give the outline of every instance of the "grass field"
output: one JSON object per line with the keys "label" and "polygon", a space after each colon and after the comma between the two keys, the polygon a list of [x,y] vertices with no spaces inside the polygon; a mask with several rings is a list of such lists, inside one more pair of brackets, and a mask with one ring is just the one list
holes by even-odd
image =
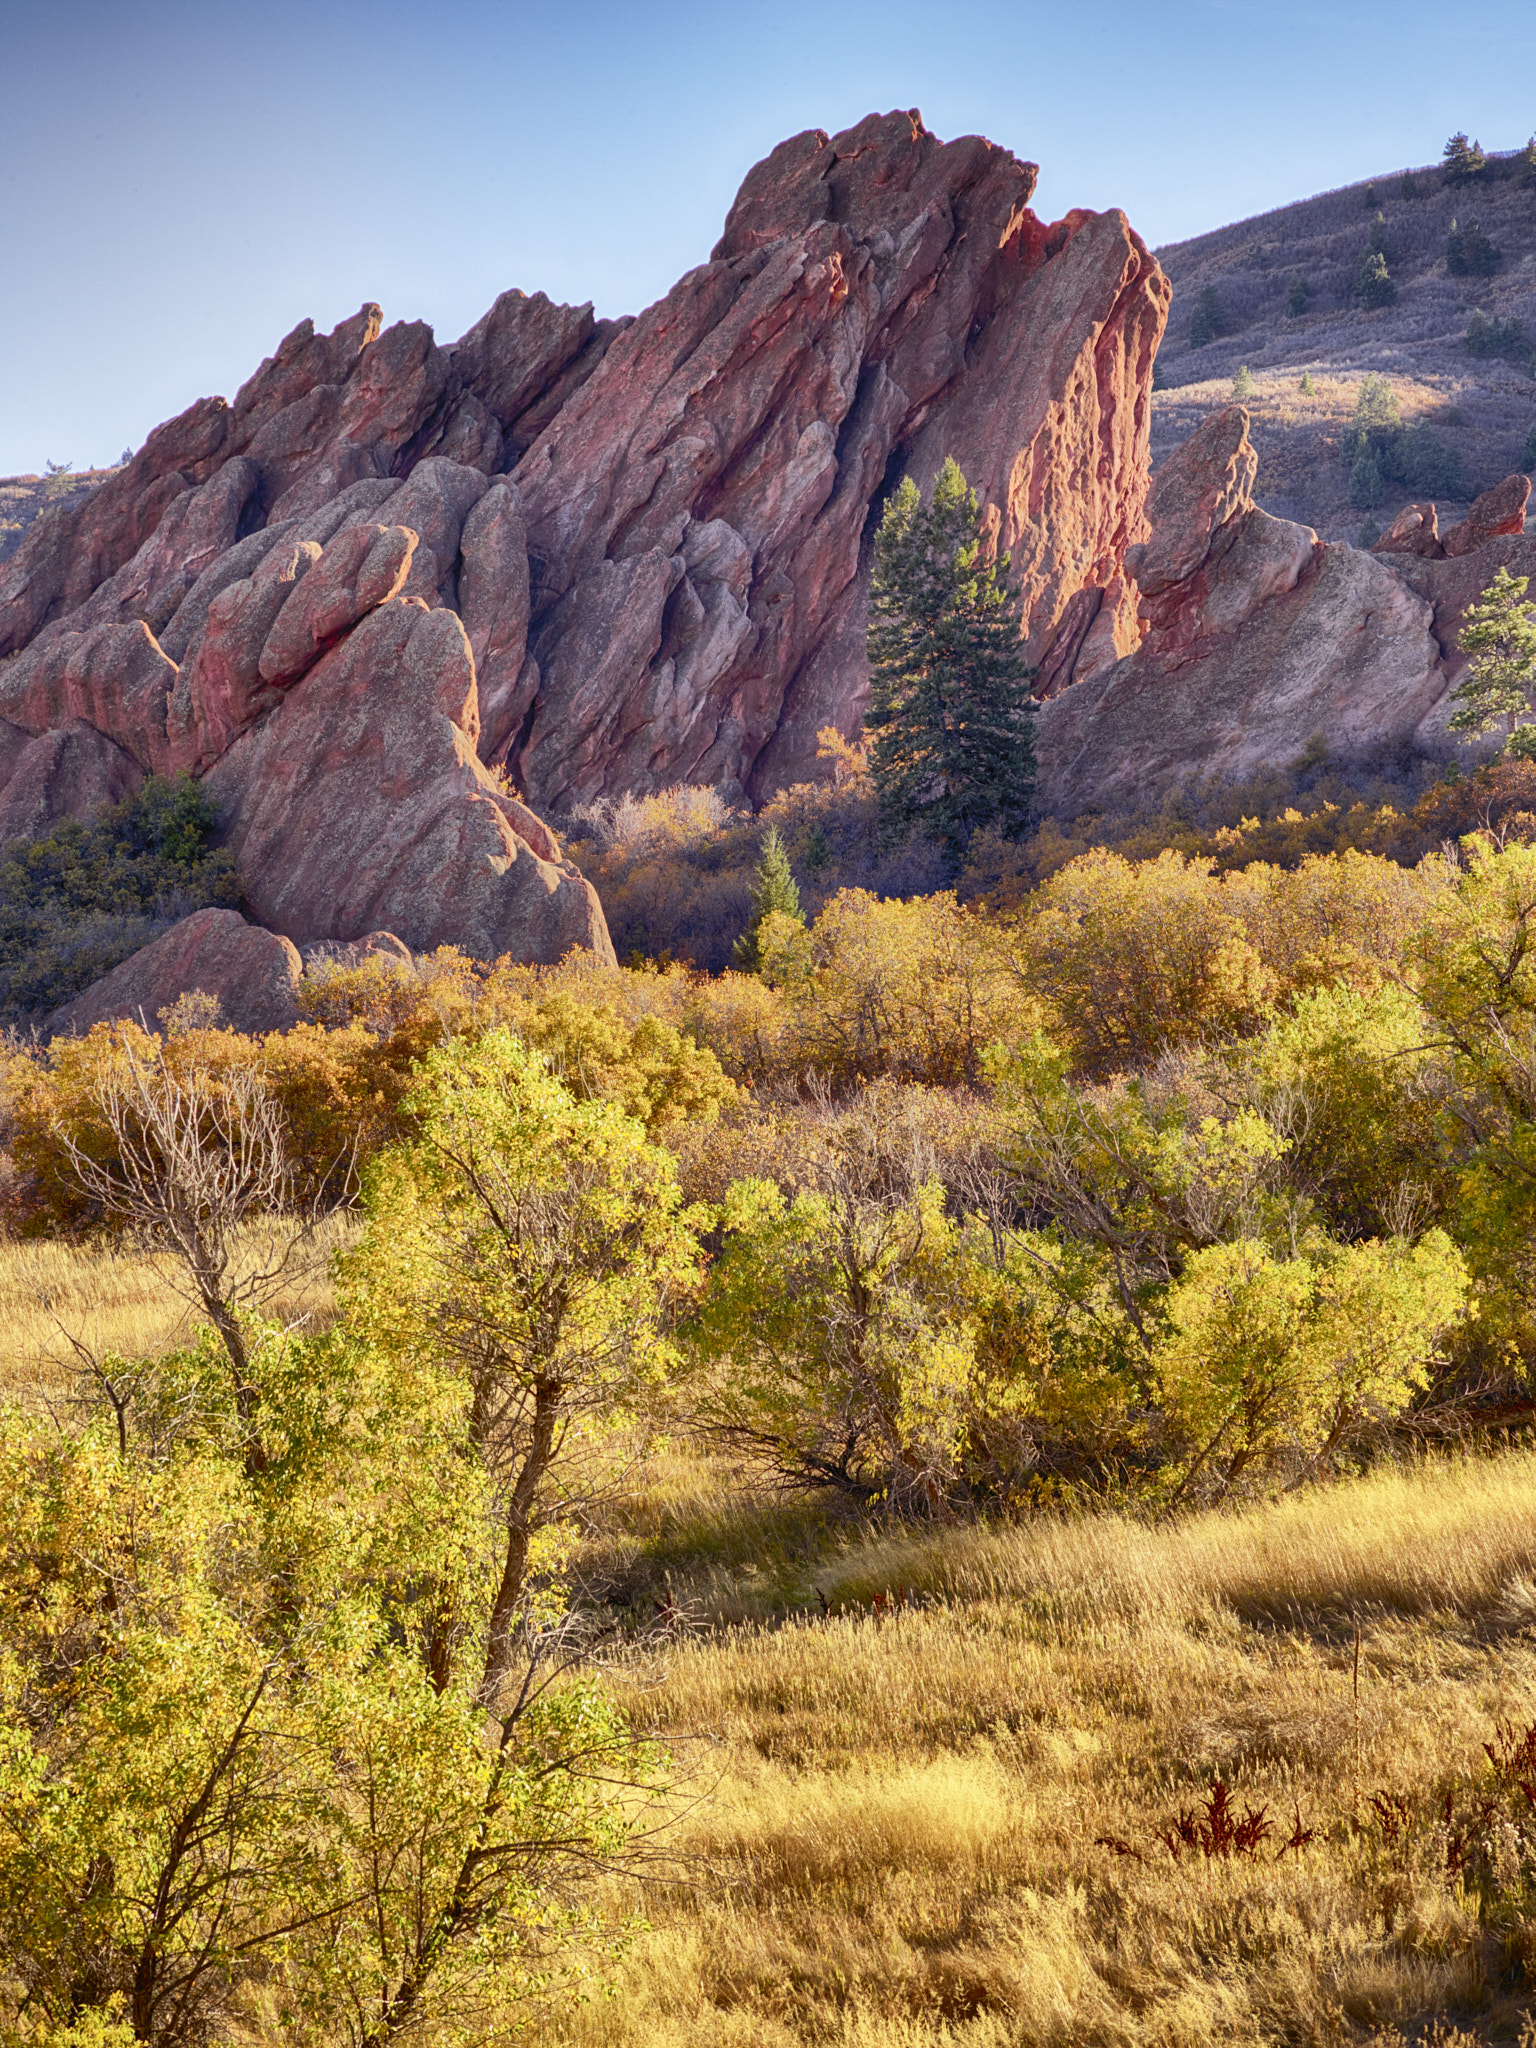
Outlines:
{"label": "grass field", "polygon": [[[1451,1874],[1439,1802],[1452,1784],[1459,1803],[1492,1777],[1480,1749],[1497,1724],[1536,1718],[1536,1455],[1513,1450],[1486,1460],[1392,1471],[1251,1510],[1156,1529],[1110,1518],[837,1545],[818,1568],[796,1561],[784,1509],[764,1532],[764,1565],[704,1563],[702,1492],[672,1518],[701,1546],[672,1584],[705,1622],[763,1577],[812,1600],[787,1622],[702,1626],[626,1678],[631,1714],[675,1743],[699,1803],[678,1829],[684,1875],[649,1889],[640,1934],[613,1986],[553,2038],[590,2048],[703,2048],[703,2043],[901,2048],[1368,2040],[1455,2043],[1531,2038],[1520,1917],[1480,1915],[1471,1877]],[[1270,1823],[1255,1856],[1171,1855],[1158,1837],[1182,1810],[1200,1810],[1217,1778]],[[1414,1814],[1396,1845],[1384,1836],[1376,1796]]]}
{"label": "grass field", "polygon": [[[80,1345],[102,1357],[111,1352],[130,1358],[150,1357],[187,1340],[195,1321],[170,1259],[51,1240],[0,1243],[0,1398],[29,1402],[52,1397],[72,1384]],[[328,1256],[351,1228],[342,1218],[327,1219],[305,1256],[295,1258],[271,1301],[270,1312],[286,1321],[326,1316],[332,1303]]]}

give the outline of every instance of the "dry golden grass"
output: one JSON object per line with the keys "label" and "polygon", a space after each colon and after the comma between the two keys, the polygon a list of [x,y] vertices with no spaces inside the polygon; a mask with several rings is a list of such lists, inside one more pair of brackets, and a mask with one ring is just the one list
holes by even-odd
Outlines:
{"label": "dry golden grass", "polygon": [[[60,1391],[71,1379],[72,1339],[101,1356],[111,1352],[130,1358],[152,1356],[187,1340],[197,1320],[178,1285],[176,1267],[170,1259],[104,1247],[78,1247],[55,1241],[0,1242],[0,1397],[28,1402]],[[345,1241],[354,1226],[341,1216],[327,1219],[303,1257],[294,1259],[271,1303],[271,1313],[286,1321],[326,1317],[333,1305],[328,1256]],[[257,1240],[248,1236],[245,1260],[257,1256]]]}
{"label": "dry golden grass", "polygon": [[[659,1676],[633,1674],[630,1711],[676,1742],[711,1791],[684,1826],[682,1845],[700,1859],[695,1882],[658,1886],[613,1998],[587,2006],[556,2038],[583,2048],[703,2048],[704,2043],[898,2048],[1181,2044],[1419,2039],[1516,2040],[1536,1995],[1433,1860],[1395,1865],[1369,1818],[1368,1794],[1382,1788],[1427,1801],[1447,1772],[1472,1773],[1494,1719],[1536,1717],[1536,1456],[1517,1451],[1492,1459],[1389,1472],[1257,1509],[1154,1530],[1113,1518],[859,1545],[817,1575],[834,1613],[684,1640]],[[1171,1860],[1156,1833],[1220,1775],[1241,1801],[1267,1805],[1278,1831],[1256,1861]],[[1277,1859],[1297,1808],[1317,1840]],[[916,1604],[877,1616],[871,1600],[901,1587]],[[1355,1625],[1362,1629],[1358,1718],[1352,1672]],[[1121,1837],[1142,1860],[1095,1845],[1099,1835]]]}

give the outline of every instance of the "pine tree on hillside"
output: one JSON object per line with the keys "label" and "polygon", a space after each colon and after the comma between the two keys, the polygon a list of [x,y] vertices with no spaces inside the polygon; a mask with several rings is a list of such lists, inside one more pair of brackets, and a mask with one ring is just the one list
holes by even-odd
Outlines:
{"label": "pine tree on hillside", "polygon": [[1226,332],[1225,316],[1219,296],[1214,286],[1206,285],[1198,296],[1190,324],[1190,346],[1203,347]]}
{"label": "pine tree on hillside", "polygon": [[1447,183],[1454,184],[1466,183],[1481,178],[1486,170],[1486,158],[1479,142],[1469,143],[1466,132],[1458,132],[1449,139],[1443,151],[1444,175]]}
{"label": "pine tree on hillside", "polygon": [[1536,136],[1533,136],[1516,158],[1516,174],[1519,184],[1526,188],[1536,186]]}
{"label": "pine tree on hillside", "polygon": [[1449,720],[1450,729],[1476,735],[1509,725],[1506,750],[1529,758],[1536,750],[1536,726],[1515,723],[1530,707],[1536,688],[1536,618],[1524,603],[1530,579],[1512,576],[1502,565],[1476,602],[1468,607],[1459,637],[1459,648],[1471,657],[1465,675],[1450,697],[1456,707]]}
{"label": "pine tree on hillside", "polygon": [[1362,258],[1357,274],[1356,289],[1360,305],[1367,310],[1378,310],[1394,303],[1397,296],[1397,288],[1389,273],[1386,257],[1379,252],[1368,251]]}
{"label": "pine tree on hillside", "polygon": [[779,913],[803,923],[798,891],[778,829],[769,825],[760,843],[760,860],[755,874],[749,921],[746,929],[734,945],[736,964],[744,971],[755,974],[762,965],[761,932],[764,921],[770,914]]}
{"label": "pine tree on hillside", "polygon": [[1469,220],[1464,228],[1454,217],[1447,235],[1446,260],[1448,272],[1452,275],[1485,277],[1494,275],[1502,260],[1502,253],[1476,220]]}
{"label": "pine tree on hillside", "polygon": [[1014,837],[1027,825],[1035,776],[1028,670],[1021,648],[1017,606],[1006,588],[1007,554],[990,561],[984,552],[978,500],[952,457],[942,467],[927,507],[909,478],[888,503],[876,540],[867,639],[873,702],[866,723],[873,736],[871,764],[884,829],[890,839],[904,836],[916,823],[945,848],[957,866],[974,832],[989,824]]}
{"label": "pine tree on hillside", "polygon": [[1304,276],[1298,275],[1292,281],[1288,294],[1288,311],[1292,317],[1300,317],[1305,314],[1311,293],[1310,288]]}

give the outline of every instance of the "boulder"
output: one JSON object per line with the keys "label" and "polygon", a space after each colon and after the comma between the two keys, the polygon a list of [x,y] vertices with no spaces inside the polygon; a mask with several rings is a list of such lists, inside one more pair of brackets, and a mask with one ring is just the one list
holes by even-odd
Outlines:
{"label": "boulder", "polygon": [[284,543],[266,554],[249,577],[228,585],[211,600],[203,627],[177,674],[166,718],[171,764],[179,771],[199,773],[216,761],[262,712],[277,701],[278,691],[260,675],[260,659],[280,616],[323,557],[318,541]]}
{"label": "boulder", "polygon": [[[1042,806],[1066,816],[1094,805],[1137,808],[1191,777],[1238,779],[1265,765],[1291,763],[1320,737],[1334,753],[1358,755],[1386,743],[1434,739],[1447,688],[1429,629],[1430,609],[1373,556],[1328,544],[1290,590],[1275,593],[1208,638],[1193,640],[1172,657],[1143,650],[1042,705],[1036,724]],[[1242,599],[1229,592],[1234,612]]]}
{"label": "boulder", "polygon": [[537,691],[538,671],[528,675],[527,632],[530,615],[530,582],[525,528],[516,493],[504,482],[497,482],[470,512],[463,525],[459,578],[459,608],[474,657],[478,684],[482,758],[491,763],[503,760]]}
{"label": "boulder", "polygon": [[99,1022],[130,1018],[153,1030],[161,1013],[191,991],[198,990],[217,998],[224,1021],[237,1030],[253,1034],[285,1030],[297,1020],[297,994],[303,968],[298,950],[286,939],[248,924],[236,911],[208,907],[185,918],[50,1015],[43,1027],[45,1036],[83,1035]]}
{"label": "boulder", "polygon": [[475,755],[478,719],[473,658],[459,618],[446,609],[429,610],[419,599],[397,598],[380,605],[287,692],[277,707],[233,745],[206,777],[251,907],[262,920],[307,942],[351,941],[387,928],[415,953],[454,943],[474,955],[552,962],[578,946],[612,962],[613,950],[595,893],[541,825],[501,788]]}
{"label": "boulder", "polygon": [[1471,554],[1497,538],[1524,534],[1526,509],[1531,490],[1531,480],[1523,474],[1514,474],[1479,496],[1471,505],[1467,519],[1449,529],[1443,540],[1444,554],[1453,558]]}
{"label": "boulder", "polygon": [[1400,554],[1432,559],[1442,557],[1445,551],[1438,536],[1438,511],[1433,503],[1406,506],[1373,545],[1371,552],[1379,554]]}
{"label": "boulder", "polygon": [[1391,565],[1405,584],[1432,606],[1431,628],[1447,678],[1454,683],[1466,663],[1458,643],[1467,608],[1477,600],[1502,566],[1513,576],[1530,580],[1532,601],[1536,603],[1536,534],[1509,534],[1488,539],[1474,552],[1437,559],[1394,558]]}
{"label": "boulder", "polygon": [[138,763],[104,734],[80,720],[35,736],[15,725],[0,720],[0,845],[46,836],[63,819],[89,820],[102,808],[133,794],[143,782],[143,772]]}

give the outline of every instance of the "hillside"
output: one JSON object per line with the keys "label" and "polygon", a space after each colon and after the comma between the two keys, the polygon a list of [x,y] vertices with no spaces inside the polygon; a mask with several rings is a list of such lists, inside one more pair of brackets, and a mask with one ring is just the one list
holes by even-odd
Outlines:
{"label": "hillside", "polygon": [[[1517,155],[1491,157],[1484,177],[1457,185],[1438,166],[1392,171],[1156,251],[1174,289],[1169,325],[1159,354],[1151,431],[1156,465],[1216,407],[1230,400],[1238,366],[1247,365],[1254,385],[1249,405],[1260,462],[1257,497],[1268,511],[1315,526],[1324,539],[1355,540],[1364,522],[1384,526],[1402,504],[1426,496],[1440,504],[1442,525],[1462,516],[1473,495],[1514,470],[1530,466],[1527,437],[1536,423],[1530,348],[1536,341],[1536,190]],[[1406,427],[1420,429],[1414,483],[1390,483],[1376,506],[1352,505],[1340,443],[1364,375],[1373,371],[1391,380]],[[1492,276],[1452,276],[1447,266],[1447,234],[1476,220],[1502,255]],[[1464,344],[1470,321],[1479,312],[1489,321],[1524,322],[1525,359],[1473,356]],[[1371,312],[1357,302],[1356,273],[1375,232],[1383,240],[1396,302]],[[1191,345],[1191,320],[1207,287],[1217,295],[1222,332],[1203,346]],[[1305,312],[1289,311],[1296,278],[1309,287]],[[1311,396],[1298,389],[1305,373],[1316,387]]]}
{"label": "hillside", "polygon": [[0,478],[0,563],[15,553],[38,516],[55,505],[72,505],[82,502],[95,487],[117,472],[113,467],[79,472],[68,470],[42,475],[29,473]]}

